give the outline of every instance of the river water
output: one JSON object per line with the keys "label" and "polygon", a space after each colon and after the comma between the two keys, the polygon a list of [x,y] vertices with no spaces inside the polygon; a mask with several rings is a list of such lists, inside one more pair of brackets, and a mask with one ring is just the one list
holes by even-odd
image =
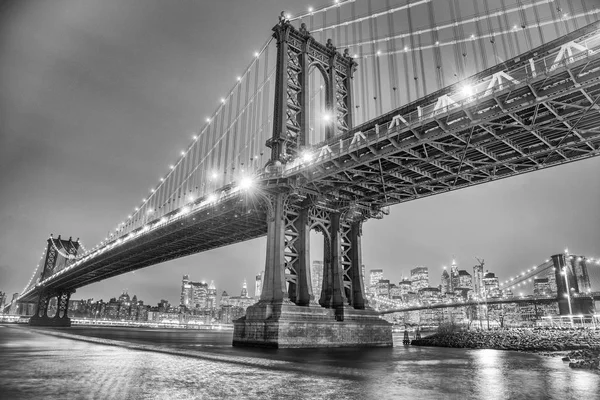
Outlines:
{"label": "river water", "polygon": [[75,327],[67,329],[46,330],[16,325],[0,325],[0,399],[96,399],[100,400],[153,399],[453,399],[600,399],[600,373],[571,369],[559,359],[532,354],[492,350],[471,350],[401,346],[402,334],[394,338],[398,347],[382,349],[307,349],[264,350],[235,348],[231,347],[232,332],[214,332],[210,331]]}

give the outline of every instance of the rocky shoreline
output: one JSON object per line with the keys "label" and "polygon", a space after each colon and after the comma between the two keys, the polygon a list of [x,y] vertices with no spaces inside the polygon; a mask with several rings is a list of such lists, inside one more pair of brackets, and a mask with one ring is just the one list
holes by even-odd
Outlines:
{"label": "rocky shoreline", "polygon": [[586,329],[536,329],[516,328],[518,329],[478,330],[460,331],[448,333],[437,333],[425,338],[411,340],[411,345],[477,349],[488,349],[509,350],[533,352],[556,356],[565,356],[565,350],[569,352],[562,360],[568,362],[571,368],[586,368],[600,371],[600,330]]}

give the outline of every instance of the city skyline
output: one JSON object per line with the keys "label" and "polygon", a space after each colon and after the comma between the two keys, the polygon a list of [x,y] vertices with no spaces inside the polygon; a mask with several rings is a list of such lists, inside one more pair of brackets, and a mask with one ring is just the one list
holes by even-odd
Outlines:
{"label": "city skyline", "polygon": [[[0,94],[0,164],[6,172],[0,179],[0,221],[3,227],[0,249],[0,289],[10,295],[21,290],[31,276],[49,234],[78,237],[91,248],[141,199],[218,103],[219,95],[228,91],[239,73],[239,58],[250,60],[255,49],[271,32],[264,27],[275,25],[279,8],[299,11],[296,2],[268,0],[257,6],[238,0],[232,8],[212,4],[172,7],[156,2],[153,9],[134,2],[113,7],[59,1],[49,5],[26,6],[15,3],[0,12],[0,24],[7,40],[0,45],[0,82],[5,89]],[[482,257],[499,276],[507,277],[569,247],[573,253],[600,256],[600,215],[597,211],[600,183],[594,176],[600,165],[600,159],[595,158],[398,205],[384,219],[365,222],[363,229],[363,262],[367,269],[380,268],[388,271],[390,280],[396,282],[417,265],[426,265],[433,271],[452,254],[467,271],[475,264],[475,256]],[[176,303],[179,281],[169,276],[214,276],[214,281],[232,282],[222,289],[235,293],[238,281],[252,282],[265,265],[265,239],[259,239],[146,268],[79,289],[73,298],[104,297],[116,287],[126,287],[153,303],[164,297]],[[315,253],[323,252],[319,234],[310,239]],[[223,47],[214,45],[211,38],[217,34],[230,44]]]}

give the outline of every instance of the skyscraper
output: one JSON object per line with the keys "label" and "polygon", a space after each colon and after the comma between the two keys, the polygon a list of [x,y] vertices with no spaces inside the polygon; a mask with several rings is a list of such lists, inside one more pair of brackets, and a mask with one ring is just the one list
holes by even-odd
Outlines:
{"label": "skyscraper", "polygon": [[208,285],[206,282],[191,282],[192,291],[192,295],[191,308],[205,309],[207,307]]}
{"label": "skyscraper", "polygon": [[429,283],[428,268],[426,267],[416,267],[410,271],[411,275],[411,290],[416,293],[420,289],[424,288],[429,287]]}
{"label": "skyscraper", "polygon": [[369,285],[368,290],[369,294],[374,295],[376,292],[376,286],[379,281],[383,279],[383,270],[381,269],[372,269],[371,271],[370,269]]}
{"label": "skyscraper", "polygon": [[443,270],[441,277],[441,295],[446,295],[447,293],[451,293],[451,282],[450,275],[448,274],[446,266],[445,267],[444,265]]}
{"label": "skyscraper", "polygon": [[192,298],[192,289],[189,277],[189,275],[183,275],[181,290],[180,303],[181,306],[184,306],[189,308],[193,306],[191,304]]}
{"label": "skyscraper", "polygon": [[473,269],[473,281],[474,295],[479,298],[483,297],[484,290],[483,279],[483,265],[484,267],[483,261],[482,263],[474,266]]}
{"label": "skyscraper", "polygon": [[261,273],[255,276],[255,287],[254,298],[259,299],[261,295],[264,276],[264,271],[261,271]]}
{"label": "skyscraper", "polygon": [[209,287],[208,285],[207,294],[207,301],[206,308],[211,310],[217,308],[216,300],[217,294],[217,290],[215,286],[214,281],[211,280]]}
{"label": "skyscraper", "polygon": [[458,267],[456,262],[454,258],[452,261],[450,274],[451,282],[451,290],[452,292],[455,288],[459,287],[458,268]]}

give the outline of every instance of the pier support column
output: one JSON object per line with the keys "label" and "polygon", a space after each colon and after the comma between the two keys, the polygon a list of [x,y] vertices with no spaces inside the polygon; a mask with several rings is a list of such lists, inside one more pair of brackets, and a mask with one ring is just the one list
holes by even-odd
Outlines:
{"label": "pier support column", "polygon": [[362,222],[352,222],[350,231],[351,251],[351,266],[349,270],[349,274],[352,284],[352,295],[351,304],[356,309],[365,309],[368,303],[365,297],[364,285],[364,281],[362,273],[362,251],[361,246],[362,226]]}
{"label": "pier support column", "polygon": [[311,281],[310,258],[310,226],[308,212],[308,208],[302,208],[296,221],[296,230],[298,234],[294,245],[297,255],[297,263],[296,270],[297,274],[296,299],[297,306],[308,306],[314,299],[313,290]]}

